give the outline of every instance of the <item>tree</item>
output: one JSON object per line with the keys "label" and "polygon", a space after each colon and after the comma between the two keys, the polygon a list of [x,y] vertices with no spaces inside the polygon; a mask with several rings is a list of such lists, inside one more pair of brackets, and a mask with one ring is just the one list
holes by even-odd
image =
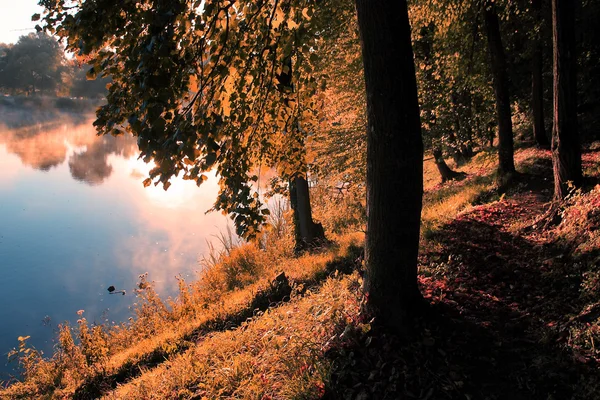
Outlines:
{"label": "tree", "polygon": [[467,175],[463,172],[458,172],[451,169],[446,163],[443,157],[441,147],[434,147],[432,152],[435,164],[439,172],[441,177],[442,183],[452,180],[463,178]]}
{"label": "tree", "polygon": [[53,94],[57,94],[64,89],[63,76],[68,70],[68,64],[63,51],[59,44],[54,38],[42,33],[32,34],[21,36],[15,45],[5,47],[0,53],[0,87],[9,92],[33,94],[40,91]]}
{"label": "tree", "polygon": [[[89,78],[111,75],[107,103],[97,113],[96,128],[103,134],[129,132],[136,136],[143,160],[155,163],[145,184],[161,184],[167,190],[171,177],[179,175],[200,185],[206,178],[204,172],[215,169],[219,175],[221,190],[213,208],[229,214],[235,222],[239,235],[253,237],[268,212],[253,184],[259,179],[253,172],[260,165],[272,165],[281,158],[279,144],[311,130],[314,120],[314,92],[320,80],[312,74],[320,39],[317,33],[323,13],[315,13],[314,2],[307,0],[232,1],[228,0],[202,1],[70,1],[44,0],[46,28],[64,39],[67,47],[92,66],[87,74]],[[283,85],[277,78],[291,72],[293,85]],[[291,176],[303,167],[297,165],[286,173]]]}
{"label": "tree", "polygon": [[546,135],[544,116],[543,93],[544,93],[543,84],[543,46],[541,37],[542,25],[543,21],[542,14],[542,0],[532,0],[531,4],[534,24],[538,26],[534,30],[532,42],[532,58],[531,62],[532,74],[532,83],[531,104],[533,119],[533,126],[534,138],[538,146],[546,149],[549,145],[549,141]]}
{"label": "tree", "polygon": [[[284,147],[282,143],[302,143],[301,137],[315,126],[315,93],[320,80],[313,73],[317,61],[321,30],[335,8],[335,1],[319,3],[317,8],[312,1],[177,1],[171,0],[141,1],[66,2],[62,0],[45,0],[47,29],[66,39],[68,49],[76,51],[92,65],[88,75],[110,74],[112,78],[106,105],[99,110],[95,123],[100,133],[132,132],[136,136],[143,158],[156,164],[146,183],[161,183],[168,189],[170,178],[179,174],[200,184],[204,181],[203,172],[215,168],[221,177],[221,191],[214,207],[232,215],[240,234],[251,237],[266,213],[251,185],[258,178],[251,173],[258,159],[268,164],[282,158],[281,149],[288,149],[290,156],[301,158],[296,146]],[[377,310],[383,323],[400,326],[420,297],[416,276],[422,194],[422,146],[416,83],[406,1],[382,1],[375,5],[359,0],[357,5],[364,61],[369,124],[368,129],[367,170],[369,217],[366,249],[368,266],[365,287],[369,294],[369,308]],[[293,86],[286,88],[278,78],[291,72]],[[289,169],[285,174],[291,176],[297,171]]]}
{"label": "tree", "polygon": [[501,186],[508,181],[515,172],[513,136],[511,114],[509,88],[505,53],[503,48],[499,22],[495,2],[487,1],[484,7],[484,16],[488,42],[496,103],[496,109],[498,125],[498,136],[499,140],[498,151],[499,160],[498,173],[498,181]]}
{"label": "tree", "polygon": [[364,286],[368,297],[367,306],[376,313],[384,324],[406,330],[406,320],[422,298],[417,285],[417,264],[423,185],[423,152],[416,81],[407,4],[405,0],[380,0],[376,1],[356,0],[356,4],[362,47],[367,103],[368,126],[367,131],[367,231],[365,255],[366,269]]}
{"label": "tree", "polygon": [[[287,150],[281,149],[275,153],[286,155],[275,162],[278,168],[279,175],[287,179],[290,204],[294,214],[295,242],[295,251],[298,253],[324,244],[326,240],[322,224],[313,222],[308,179],[308,170],[305,158],[306,151],[302,129],[296,122],[294,130],[296,135],[290,135],[282,144]],[[284,104],[293,104],[294,86],[292,79],[293,68],[291,57],[284,60],[284,70],[277,76],[278,90],[289,95],[284,100]]]}
{"label": "tree", "polygon": [[554,199],[560,201],[567,195],[568,182],[572,182],[575,186],[579,186],[582,181],[581,150],[579,144],[577,120],[576,48],[575,39],[575,14],[576,2],[572,0],[552,0],[553,52],[553,120],[552,143],[552,154],[554,177]]}

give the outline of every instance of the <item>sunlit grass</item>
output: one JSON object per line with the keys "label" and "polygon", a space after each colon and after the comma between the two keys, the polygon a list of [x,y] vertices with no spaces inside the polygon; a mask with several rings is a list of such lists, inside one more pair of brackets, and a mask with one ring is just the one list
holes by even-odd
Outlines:
{"label": "sunlit grass", "polygon": [[359,285],[356,275],[342,280],[329,279],[318,292],[309,293],[302,297],[293,297],[289,304],[270,310],[246,323],[236,330],[212,334],[190,350],[166,362],[159,367],[111,393],[106,394],[105,398],[136,398],[140,399],[189,398],[251,398],[317,398],[322,392],[328,369],[327,360],[322,357],[323,352],[339,340],[346,327],[355,321],[359,308],[357,292]]}
{"label": "sunlit grass", "polygon": [[465,179],[460,181],[452,181],[442,184],[440,183],[441,179],[433,160],[426,160],[424,164],[424,193],[421,226],[421,237],[427,239],[442,226],[452,220],[459,213],[476,203],[483,194],[488,193],[494,188],[495,176],[494,170],[496,157],[494,152],[481,151],[467,164],[456,170],[467,174]]}
{"label": "sunlit grass", "polygon": [[[90,325],[83,315],[76,327],[62,326],[59,335],[59,344],[52,358],[44,360],[23,341],[23,347],[17,351],[25,371],[24,380],[0,392],[1,398],[63,398],[72,396],[76,391],[89,397],[136,398],[315,398],[321,393],[329,366],[322,354],[355,318],[359,308],[358,277],[329,279],[319,290],[316,286],[305,293],[306,287],[322,281],[330,272],[328,266],[337,258],[352,255],[350,249],[362,246],[361,216],[351,215],[351,223],[344,223],[340,209],[330,214],[320,203],[318,214],[331,227],[346,228],[346,233],[328,235],[335,243],[331,247],[296,257],[293,252],[293,235],[289,223],[289,210],[282,207],[258,243],[237,242],[230,233],[224,232],[219,238],[220,246],[213,246],[203,261],[203,273],[196,282],[179,281],[179,297],[163,301],[155,292],[149,276],[140,277],[135,318],[130,322],[111,327]],[[422,227],[423,246],[430,235],[481,199],[491,200],[488,194],[494,189],[496,154],[482,151],[469,163],[458,169],[468,174],[465,180],[440,184],[439,175],[432,159],[425,162],[425,187]],[[253,308],[257,301],[264,301],[273,290],[273,279],[282,271],[292,283],[291,300],[275,308],[258,311]],[[515,157],[521,165],[534,156],[524,151]],[[123,383],[113,393],[111,387],[117,383]]]}
{"label": "sunlit grass", "polygon": [[[254,244],[240,243],[213,257],[213,263],[207,263],[199,281],[188,283],[180,279],[180,294],[176,300],[164,301],[159,298],[147,276],[141,276],[138,291],[139,300],[135,309],[136,317],[129,323],[111,327],[88,324],[84,317],[80,319],[77,327],[63,326],[60,331],[59,344],[52,358],[43,360],[35,350],[27,347],[25,342],[16,355],[20,357],[24,371],[23,382],[16,383],[0,394],[9,398],[28,398],[32,395],[59,398],[72,395],[77,389],[93,393],[102,382],[137,373],[151,365],[162,362],[193,347],[193,343],[210,331],[226,329],[229,322],[254,314],[249,306],[256,304],[256,299],[271,290],[273,277],[283,271],[291,282],[296,282],[302,286],[326,276],[328,263],[346,254],[351,246],[360,246],[362,242],[362,233],[356,233],[335,237],[337,244],[322,251],[297,257],[285,257],[294,252],[273,248],[261,249]],[[282,245],[285,241],[285,234],[279,238]]]}

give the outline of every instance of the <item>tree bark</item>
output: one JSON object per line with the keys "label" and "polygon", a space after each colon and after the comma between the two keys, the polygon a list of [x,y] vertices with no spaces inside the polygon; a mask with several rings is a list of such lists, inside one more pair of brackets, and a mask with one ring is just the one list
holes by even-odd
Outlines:
{"label": "tree bark", "polygon": [[384,325],[402,330],[409,328],[408,321],[422,300],[417,283],[417,264],[423,185],[423,148],[410,27],[406,0],[356,0],[356,4],[362,49],[367,99],[367,229],[365,255],[366,267],[364,287],[367,297],[366,308],[377,316],[377,320]]}
{"label": "tree bark", "polygon": [[506,63],[506,59],[502,43],[499,22],[497,12],[494,3],[488,1],[485,11],[485,24],[491,61],[491,69],[493,77],[494,89],[496,101],[496,108],[498,124],[498,136],[499,140],[498,151],[499,159],[498,174],[498,178],[500,182],[508,180],[515,171],[514,160],[514,149],[510,102],[509,87]]}
{"label": "tree bark", "polygon": [[295,241],[295,251],[298,252],[311,249],[323,245],[326,240],[323,227],[320,223],[315,223],[312,218],[312,213],[310,201],[310,196],[308,183],[302,174],[296,174],[290,183],[290,203],[294,213]]}
{"label": "tree bark", "polygon": [[562,200],[568,192],[568,182],[571,181],[575,186],[579,186],[582,181],[581,152],[578,135],[577,114],[576,52],[575,33],[575,9],[577,5],[575,0],[552,0],[553,50],[553,114],[552,155],[555,187],[554,200]]}
{"label": "tree bark", "polygon": [[[542,148],[548,148],[550,144],[546,132],[544,122],[543,89],[543,48],[539,30],[534,36],[532,43],[532,104],[533,128],[534,138],[537,145]],[[533,17],[536,24],[541,25],[543,21],[541,12],[542,0],[532,0]]]}
{"label": "tree bark", "polygon": [[434,161],[439,172],[443,183],[452,180],[460,178],[465,176],[465,173],[457,172],[451,169],[446,163],[444,159],[442,154],[442,150],[437,146],[433,151]]}

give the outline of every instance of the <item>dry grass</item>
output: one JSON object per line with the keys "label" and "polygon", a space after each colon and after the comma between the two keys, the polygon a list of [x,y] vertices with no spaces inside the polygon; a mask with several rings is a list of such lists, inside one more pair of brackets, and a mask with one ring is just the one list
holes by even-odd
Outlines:
{"label": "dry grass", "polygon": [[363,234],[348,234],[337,238],[337,245],[318,253],[308,254],[295,258],[285,258],[280,248],[273,252],[259,249],[255,244],[242,244],[235,246],[220,254],[216,263],[207,266],[200,280],[191,284],[180,280],[180,294],[178,298],[166,303],[159,298],[145,275],[140,277],[136,317],[129,323],[114,327],[89,326],[85,318],[81,318],[76,329],[66,325],[61,328],[58,346],[52,358],[43,360],[35,350],[27,347],[25,339],[15,354],[19,358],[25,373],[22,382],[17,382],[0,392],[0,398],[30,398],[34,396],[53,398],[70,397],[77,393],[97,394],[103,391],[101,387],[138,375],[140,371],[186,351],[207,332],[222,330],[241,322],[253,313],[253,308],[272,288],[272,280],[279,272],[285,272],[291,282],[310,283],[326,275],[328,266],[332,261],[346,253],[350,247],[360,246]]}
{"label": "dry grass", "polygon": [[317,398],[322,392],[327,375],[328,365],[322,354],[342,336],[346,327],[355,323],[359,311],[358,296],[359,281],[356,275],[342,279],[330,278],[317,293],[308,292],[302,297],[293,296],[289,303],[258,316],[235,330],[211,334],[188,351],[164,363],[159,367],[110,393],[103,398],[138,399],[193,398],[286,399]]}
{"label": "dry grass", "polygon": [[452,167],[459,171],[467,174],[466,179],[459,181],[450,181],[441,185],[439,174],[433,160],[427,160],[424,164],[424,192],[421,228],[422,238],[427,239],[444,224],[452,220],[456,215],[475,203],[484,193],[488,193],[494,189],[495,176],[494,171],[497,160],[494,152],[481,151],[467,164],[460,168]]}
{"label": "dry grass", "polygon": [[[321,395],[329,366],[323,354],[331,344],[343,339],[344,329],[355,321],[360,301],[358,277],[328,279],[319,290],[305,288],[327,276],[331,263],[363,242],[363,233],[347,233],[331,236],[336,245],[317,253],[293,257],[293,235],[284,220],[289,213],[282,207],[263,239],[256,244],[234,243],[227,234],[220,237],[224,250],[207,255],[204,262],[205,270],[198,282],[179,281],[179,298],[165,302],[157,296],[147,276],[140,276],[136,317],[131,322],[114,327],[90,326],[83,317],[76,327],[62,326],[59,336],[59,344],[52,358],[44,360],[24,342],[17,352],[25,371],[24,380],[0,391],[0,398],[68,398],[77,394],[81,396],[131,399],[140,398],[245,398],[268,399],[315,398]],[[466,180],[439,185],[439,176],[432,161],[425,162],[425,189],[422,232],[425,237],[466,209],[493,188],[496,158],[493,153],[481,152],[468,164],[459,169],[468,174]],[[273,277],[284,271],[294,288],[291,301],[279,307],[256,313],[254,309],[258,298],[268,302],[273,289]],[[322,206],[319,214],[330,228],[341,231],[360,228],[363,215],[351,215],[348,224],[342,220],[341,206],[329,215]]]}

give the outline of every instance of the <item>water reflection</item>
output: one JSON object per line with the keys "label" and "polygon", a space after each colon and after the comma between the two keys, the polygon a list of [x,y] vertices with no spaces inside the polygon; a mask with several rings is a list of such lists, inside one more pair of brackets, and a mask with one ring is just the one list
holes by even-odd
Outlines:
{"label": "water reflection", "polygon": [[[177,274],[193,280],[199,267],[197,260],[207,249],[206,241],[225,229],[228,219],[217,213],[205,214],[214,201],[218,188],[217,180],[213,175],[200,189],[191,181],[175,180],[167,192],[158,187],[143,188],[142,182],[151,166],[137,159],[137,146],[132,138],[97,137],[88,115],[87,122],[64,117],[59,120],[44,120],[38,123],[4,125],[0,121],[0,273],[3,278],[3,289],[0,293],[0,378],[6,377],[5,354],[18,344],[16,337],[31,335],[30,343],[47,353],[51,352],[57,323],[68,320],[74,323],[78,317],[76,311],[83,308],[89,321],[123,321],[130,315],[129,306],[136,301],[131,294],[140,274],[147,272],[162,296],[175,295]],[[111,285],[127,290],[127,296],[110,296],[105,289]]]}
{"label": "water reflection", "polygon": [[35,124],[29,126],[10,129],[9,127],[0,128],[0,144],[5,144],[8,152],[17,155],[23,164],[39,170],[46,171],[63,163],[68,159],[68,163],[71,175],[74,179],[93,185],[98,185],[111,175],[112,167],[108,162],[108,155],[114,154],[124,157],[131,157],[137,153],[135,138],[125,136],[116,138],[110,136],[96,137],[90,127],[89,120],[78,124],[55,121]]}

